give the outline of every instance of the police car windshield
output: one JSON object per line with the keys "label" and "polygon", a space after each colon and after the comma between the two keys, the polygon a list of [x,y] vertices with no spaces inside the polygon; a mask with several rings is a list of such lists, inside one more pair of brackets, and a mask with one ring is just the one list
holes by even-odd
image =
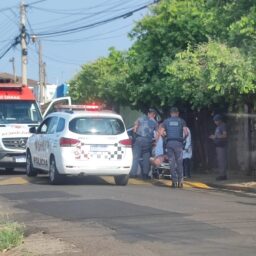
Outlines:
{"label": "police car windshield", "polygon": [[13,123],[17,124],[26,124],[37,123],[41,122],[42,118],[41,114],[37,105],[34,101],[18,101],[12,100],[10,101],[6,100],[1,100],[0,103],[0,124],[9,124]]}
{"label": "police car windshield", "polygon": [[123,123],[121,119],[116,118],[95,117],[78,117],[70,121],[69,126],[69,130],[75,133],[79,134],[100,135],[117,135],[122,133],[126,130]]}

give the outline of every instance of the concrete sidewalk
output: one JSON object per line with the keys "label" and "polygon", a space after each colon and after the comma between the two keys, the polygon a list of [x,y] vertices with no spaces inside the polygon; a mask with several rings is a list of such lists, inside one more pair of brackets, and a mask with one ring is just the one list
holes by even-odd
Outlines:
{"label": "concrete sidewalk", "polygon": [[184,182],[187,183],[201,183],[213,188],[218,188],[232,190],[239,191],[243,191],[247,192],[256,193],[256,177],[246,176],[230,175],[228,179],[226,180],[221,181],[217,181],[216,178],[217,175],[209,174],[194,174],[192,178],[190,179],[185,179]]}

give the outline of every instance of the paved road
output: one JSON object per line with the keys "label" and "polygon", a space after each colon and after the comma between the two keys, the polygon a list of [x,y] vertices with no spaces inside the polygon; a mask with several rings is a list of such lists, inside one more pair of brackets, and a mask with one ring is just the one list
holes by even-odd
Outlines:
{"label": "paved road", "polygon": [[[134,183],[125,187],[114,186],[110,179],[92,178],[72,179],[64,185],[58,186],[50,186],[47,182],[47,177],[43,176],[18,185],[0,185],[0,211],[4,213],[26,225],[27,240],[21,250],[27,250],[35,255],[114,255],[156,255],[167,256],[192,255],[237,256],[244,255],[248,256],[256,254],[256,196],[252,194],[226,192],[215,190],[197,189],[188,187],[182,190],[156,186],[146,183]],[[9,178],[21,178],[23,176],[13,175]],[[12,251],[10,255],[19,255],[17,251]]]}

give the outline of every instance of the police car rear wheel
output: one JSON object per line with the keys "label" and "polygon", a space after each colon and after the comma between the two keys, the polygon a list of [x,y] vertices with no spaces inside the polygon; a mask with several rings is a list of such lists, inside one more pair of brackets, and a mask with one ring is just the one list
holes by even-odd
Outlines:
{"label": "police car rear wheel", "polygon": [[128,184],[129,179],[129,175],[120,175],[118,176],[114,176],[115,181],[116,185],[119,185],[124,186]]}
{"label": "police car rear wheel", "polygon": [[35,168],[33,166],[31,154],[30,152],[27,153],[26,166],[26,173],[28,177],[32,177],[37,176],[37,172]]}
{"label": "police car rear wheel", "polygon": [[60,184],[61,180],[61,176],[58,172],[56,165],[55,159],[53,156],[50,161],[49,179],[50,184],[55,185]]}

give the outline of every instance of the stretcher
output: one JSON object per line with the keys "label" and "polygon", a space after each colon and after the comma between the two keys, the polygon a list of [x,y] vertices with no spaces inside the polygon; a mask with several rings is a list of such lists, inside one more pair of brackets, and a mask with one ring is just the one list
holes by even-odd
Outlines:
{"label": "stretcher", "polygon": [[152,177],[155,179],[171,179],[171,177],[170,166],[168,162],[166,162],[162,163],[160,166],[154,167],[153,166],[152,173]]}

